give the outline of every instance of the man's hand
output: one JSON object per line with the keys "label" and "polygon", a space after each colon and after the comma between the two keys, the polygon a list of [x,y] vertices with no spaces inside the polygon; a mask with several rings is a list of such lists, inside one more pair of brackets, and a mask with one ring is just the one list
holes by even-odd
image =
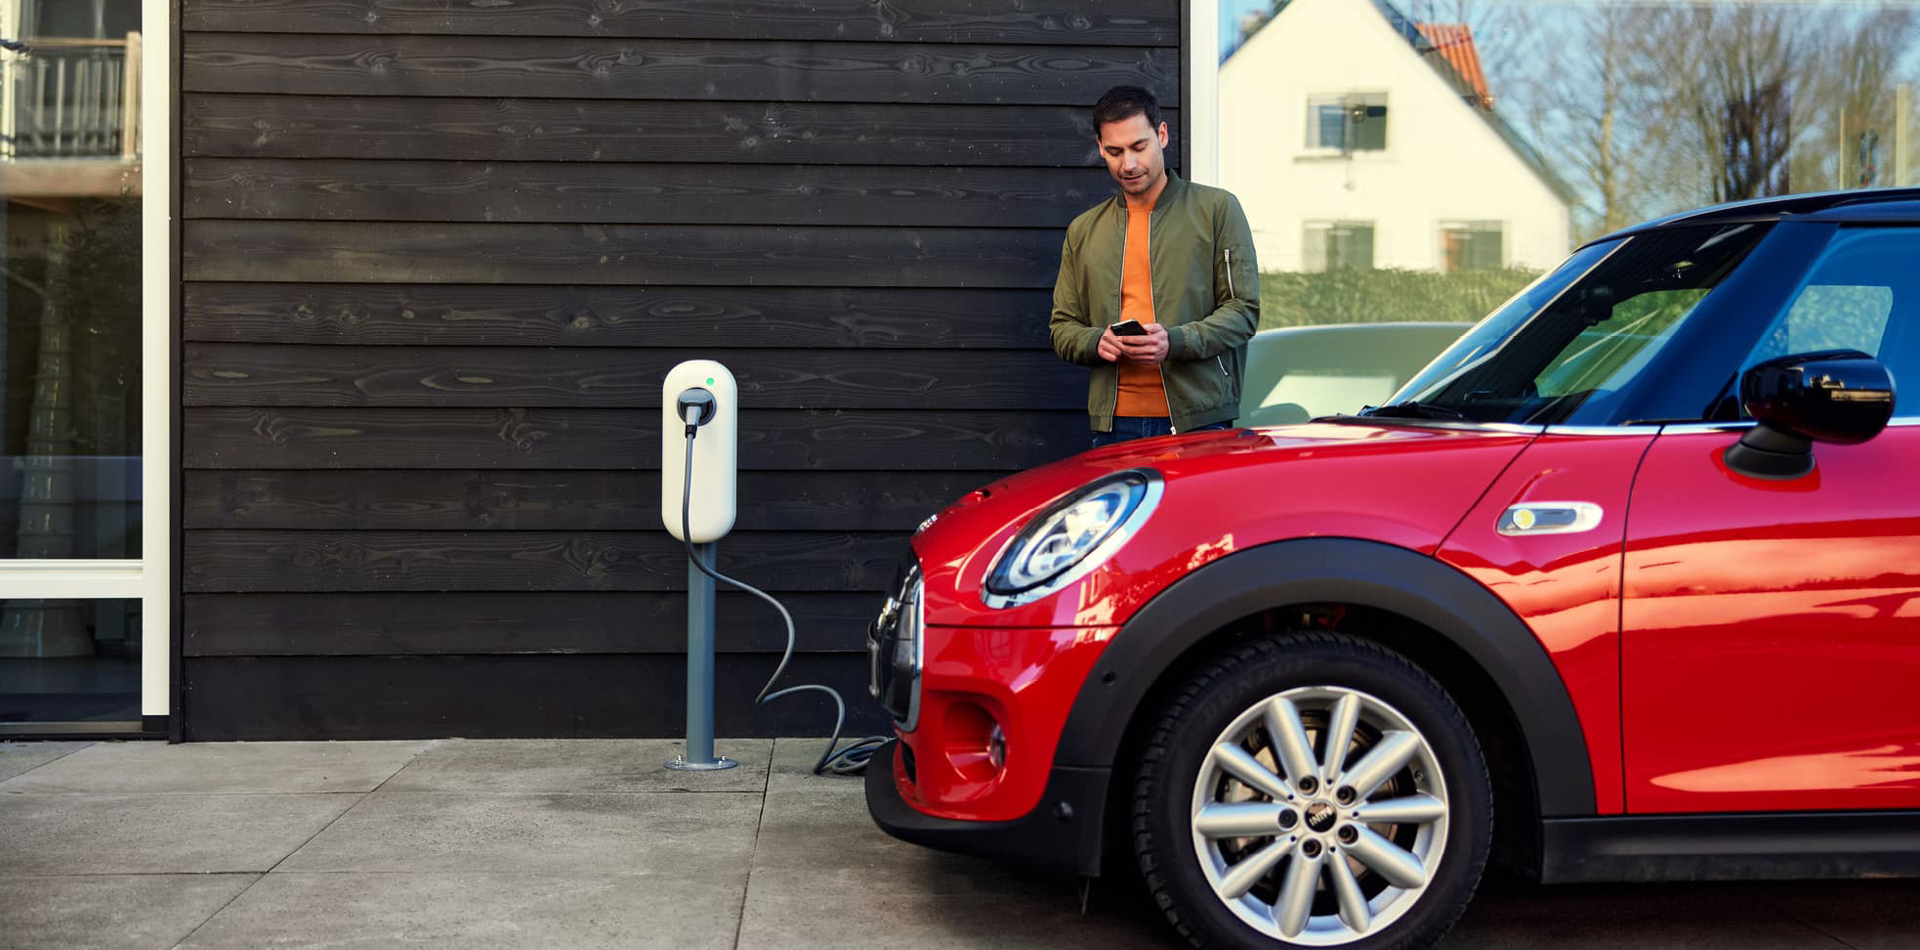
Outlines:
{"label": "man's hand", "polygon": [[1114,362],[1122,358],[1123,348],[1119,338],[1109,325],[1102,333],[1097,346],[1097,354],[1100,359],[1109,362]]}
{"label": "man's hand", "polygon": [[1164,362],[1168,355],[1170,347],[1167,328],[1156,323],[1145,324],[1146,334],[1128,337],[1115,337],[1110,329],[1103,334],[1102,353],[1104,357],[1106,338],[1114,339],[1120,349],[1120,356],[1125,359],[1152,365]]}

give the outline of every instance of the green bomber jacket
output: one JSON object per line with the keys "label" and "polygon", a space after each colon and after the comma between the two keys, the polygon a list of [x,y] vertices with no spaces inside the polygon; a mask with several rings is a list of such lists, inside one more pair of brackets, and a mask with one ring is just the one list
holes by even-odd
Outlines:
{"label": "green bomber jacket", "polygon": [[[1233,419],[1238,412],[1248,341],[1258,324],[1259,273],[1249,224],[1236,198],[1226,190],[1185,182],[1168,169],[1167,184],[1150,216],[1149,257],[1155,320],[1168,330],[1169,354],[1161,369],[1174,432]],[[1117,194],[1079,216],[1067,227],[1049,326],[1053,347],[1063,360],[1093,368],[1087,401],[1092,430],[1110,432],[1118,393],[1118,367],[1098,357],[1097,344],[1105,326],[1120,320],[1122,271],[1128,217],[1123,194]]]}

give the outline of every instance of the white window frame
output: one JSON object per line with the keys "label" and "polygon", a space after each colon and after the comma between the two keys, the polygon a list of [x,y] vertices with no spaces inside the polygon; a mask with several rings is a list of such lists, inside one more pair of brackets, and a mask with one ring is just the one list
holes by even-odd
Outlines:
{"label": "white window frame", "polygon": [[1470,233],[1497,232],[1500,240],[1500,261],[1498,268],[1511,268],[1511,223],[1504,219],[1454,217],[1441,219],[1435,231],[1435,257],[1436,269],[1444,274],[1459,273],[1464,271],[1446,269],[1447,234],[1451,231],[1464,231]]}
{"label": "white window frame", "polygon": [[1308,273],[1323,273],[1336,269],[1326,265],[1324,260],[1318,269],[1310,268],[1307,263],[1311,242],[1311,235],[1322,232],[1330,235],[1334,230],[1365,228],[1369,234],[1368,269],[1373,268],[1378,255],[1379,243],[1378,223],[1374,220],[1344,218],[1340,219],[1309,219],[1302,222],[1302,235],[1300,271]]}
{"label": "white window frame", "polygon": [[[1350,111],[1356,104],[1366,107],[1376,104],[1383,108],[1389,108],[1391,98],[1390,91],[1385,89],[1368,89],[1340,92],[1309,93],[1304,104],[1305,124],[1302,152],[1304,156],[1319,158],[1336,157],[1348,158],[1389,154],[1393,143],[1391,126],[1384,132],[1380,148],[1347,148],[1340,146],[1327,146],[1320,143],[1319,109],[1330,104],[1337,104]],[[1391,123],[1390,113],[1380,121]],[[1358,101],[1378,99],[1378,103]]]}
{"label": "white window frame", "polygon": [[1219,23],[1219,0],[1191,0],[1187,9],[1188,23],[1187,65],[1189,112],[1183,122],[1189,146],[1190,167],[1185,171],[1188,180],[1211,185],[1219,184]]}
{"label": "white window frame", "polygon": [[139,587],[142,601],[142,715],[170,716],[173,702],[173,632],[172,544],[178,525],[174,502],[174,351],[173,305],[178,289],[173,279],[174,255],[172,202],[175,176],[172,79],[177,26],[172,18],[172,0],[142,0],[143,43],[140,116],[142,131],[142,434],[143,548]]}

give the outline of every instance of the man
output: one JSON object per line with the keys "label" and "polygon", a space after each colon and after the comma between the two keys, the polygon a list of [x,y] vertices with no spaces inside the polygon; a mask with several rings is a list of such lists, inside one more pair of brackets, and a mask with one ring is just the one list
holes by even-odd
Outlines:
{"label": "man", "polygon": [[[1077,217],[1067,229],[1049,326],[1055,351],[1068,362],[1093,367],[1087,404],[1095,447],[1135,438],[1228,426],[1238,412],[1247,341],[1258,325],[1258,274],[1250,228],[1237,200],[1225,190],[1185,182],[1165,167],[1168,132],[1154,96],[1143,88],[1123,86],[1109,90],[1093,108],[1098,148],[1119,188],[1118,194]],[[1145,330],[1137,335],[1117,335],[1112,325],[1132,320]]]}

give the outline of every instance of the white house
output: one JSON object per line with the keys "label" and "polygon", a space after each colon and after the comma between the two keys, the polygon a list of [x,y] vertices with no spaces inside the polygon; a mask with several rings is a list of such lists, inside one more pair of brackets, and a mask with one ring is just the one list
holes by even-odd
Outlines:
{"label": "white house", "polygon": [[1384,0],[1292,0],[1230,56],[1220,69],[1220,183],[1240,197],[1252,225],[1263,270],[1318,270],[1341,266],[1441,270],[1499,267],[1549,268],[1570,250],[1569,192],[1527,143],[1495,114],[1468,31],[1460,26],[1417,25]]}

